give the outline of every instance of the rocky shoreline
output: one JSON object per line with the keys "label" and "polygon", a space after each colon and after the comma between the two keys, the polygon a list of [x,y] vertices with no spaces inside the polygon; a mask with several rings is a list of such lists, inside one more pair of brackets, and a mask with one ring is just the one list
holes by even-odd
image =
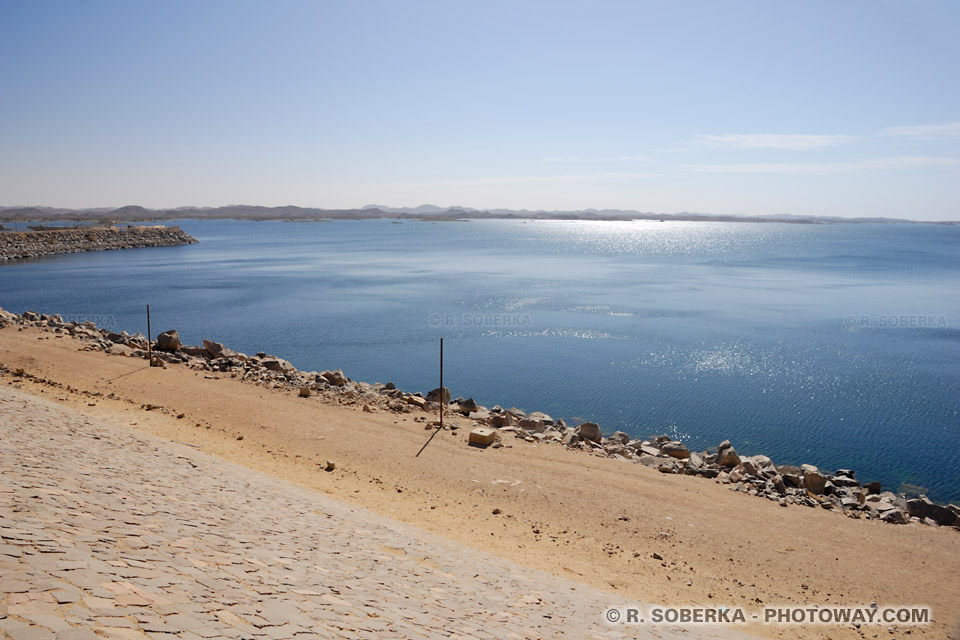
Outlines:
{"label": "rocky shoreline", "polygon": [[[289,391],[305,398],[316,396],[332,404],[357,406],[368,412],[418,413],[415,420],[425,423],[425,429],[437,428],[440,409],[444,406],[444,429],[470,429],[470,445],[485,447],[512,446],[512,442],[561,446],[588,454],[648,466],[666,474],[679,474],[713,480],[736,491],[778,502],[783,507],[797,506],[818,507],[851,517],[895,524],[919,523],[960,529],[960,506],[940,505],[923,496],[911,497],[884,490],[879,482],[860,483],[854,470],[839,469],[831,474],[807,463],[800,466],[777,465],[765,455],[741,456],[728,440],[720,443],[716,450],[697,452],[663,434],[637,440],[620,431],[604,436],[599,425],[590,421],[573,427],[544,413],[478,405],[472,398],[453,398],[449,389],[435,389],[426,394],[404,392],[391,383],[372,384],[350,380],[342,371],[298,371],[287,360],[261,352],[250,356],[208,339],[198,346],[183,345],[176,330],[160,333],[152,344],[153,366],[177,365],[214,374],[222,374],[252,384]],[[37,327],[59,334],[67,334],[83,342],[82,349],[99,351],[118,356],[148,358],[148,343],[145,336],[97,328],[93,322],[65,322],[60,315],[48,315],[27,311],[19,315],[0,309],[0,326]],[[28,371],[10,371],[0,365],[0,372],[31,378]]]}
{"label": "rocky shoreline", "polygon": [[32,258],[49,255],[92,251],[196,244],[196,240],[176,226],[147,226],[78,227],[69,229],[53,229],[6,232],[0,233],[0,261]]}

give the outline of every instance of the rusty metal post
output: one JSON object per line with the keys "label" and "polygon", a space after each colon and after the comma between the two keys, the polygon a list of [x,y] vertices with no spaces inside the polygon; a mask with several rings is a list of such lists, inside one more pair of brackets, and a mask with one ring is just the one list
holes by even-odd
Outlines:
{"label": "rusty metal post", "polygon": [[149,304],[146,305],[147,321],[147,328],[148,332],[147,336],[148,340],[148,360],[149,366],[153,366],[152,351],[152,342],[150,320],[150,308]]}
{"label": "rusty metal post", "polygon": [[438,432],[443,429],[443,414],[445,406],[443,391],[444,391],[443,382],[443,339],[441,336],[440,341],[440,415],[439,426],[431,435],[431,436],[414,457],[418,457],[429,444]]}
{"label": "rusty metal post", "polygon": [[443,336],[440,339],[440,368],[439,366],[440,374],[440,423],[439,427],[442,431],[443,425],[443,420],[445,404],[444,398],[443,371]]}

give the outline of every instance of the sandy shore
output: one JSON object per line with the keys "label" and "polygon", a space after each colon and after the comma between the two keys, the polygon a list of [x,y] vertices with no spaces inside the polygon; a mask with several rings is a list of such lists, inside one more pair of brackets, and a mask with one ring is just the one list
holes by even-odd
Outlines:
{"label": "sandy shore", "polygon": [[[429,434],[411,415],[370,413],[247,384],[174,365],[166,369],[145,367],[144,360],[79,350],[76,340],[31,328],[0,328],[0,363],[65,386],[2,375],[0,381],[107,421],[199,447],[207,452],[413,524],[459,542],[629,598],[656,603],[742,606],[759,611],[765,605],[928,605],[933,609],[934,624],[910,630],[910,637],[955,638],[960,624],[960,538],[956,531],[916,525],[894,526],[875,521],[853,520],[828,511],[798,507],[786,508],[733,491],[706,479],[662,474],[651,468],[577,453],[558,447],[509,442],[503,448],[482,450],[467,446],[465,433],[440,432],[421,457],[413,457]],[[750,631],[770,637],[849,638],[900,638],[907,629],[759,626]],[[337,462],[333,473],[321,470],[327,459]],[[144,410],[149,403],[164,410]]]}

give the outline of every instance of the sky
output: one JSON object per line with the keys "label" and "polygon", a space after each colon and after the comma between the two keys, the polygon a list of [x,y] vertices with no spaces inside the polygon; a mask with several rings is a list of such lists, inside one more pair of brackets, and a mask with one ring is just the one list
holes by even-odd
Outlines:
{"label": "sky", "polygon": [[778,214],[960,220],[960,3],[954,0],[554,1],[215,1],[0,0],[0,205],[179,207],[242,204],[351,208],[372,204],[556,210],[625,209],[663,213]]}

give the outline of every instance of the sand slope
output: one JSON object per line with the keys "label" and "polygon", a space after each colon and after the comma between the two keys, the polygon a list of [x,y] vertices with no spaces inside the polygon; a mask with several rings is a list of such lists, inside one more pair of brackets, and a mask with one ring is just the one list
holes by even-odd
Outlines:
{"label": "sand slope", "polygon": [[[854,520],[822,510],[790,507],[736,493],[705,479],[664,475],[640,465],[613,461],[549,446],[504,440],[513,447],[482,450],[466,446],[466,433],[441,432],[419,459],[413,457],[429,434],[408,415],[372,414],[224,379],[205,379],[206,375],[172,366],[166,370],[144,368],[144,360],[77,351],[76,341],[37,330],[0,329],[0,363],[76,388],[74,392],[5,375],[0,380],[107,421],[199,446],[202,450],[299,485],[345,499],[482,550],[606,590],[617,596],[664,604],[729,604],[759,608],[766,604],[930,605],[936,621],[931,627],[913,629],[910,637],[945,637],[957,625],[960,596],[960,537],[955,530]],[[751,630],[772,637],[901,637],[905,629],[816,627],[770,627]],[[116,393],[119,399],[93,398],[83,392]],[[328,458],[337,462],[336,472],[325,473],[321,466]],[[142,409],[147,402],[164,407],[166,411]]]}

